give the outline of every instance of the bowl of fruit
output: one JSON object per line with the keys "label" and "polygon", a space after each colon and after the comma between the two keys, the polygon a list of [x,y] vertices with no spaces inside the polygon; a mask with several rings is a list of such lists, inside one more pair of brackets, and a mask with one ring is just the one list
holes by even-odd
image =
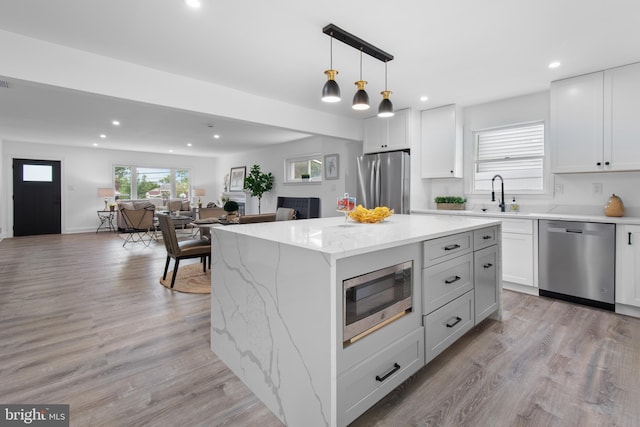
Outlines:
{"label": "bowl of fruit", "polygon": [[378,223],[382,221],[393,214],[394,210],[389,208],[385,206],[381,206],[370,209],[365,208],[361,205],[358,205],[355,209],[348,214],[349,218],[361,223]]}

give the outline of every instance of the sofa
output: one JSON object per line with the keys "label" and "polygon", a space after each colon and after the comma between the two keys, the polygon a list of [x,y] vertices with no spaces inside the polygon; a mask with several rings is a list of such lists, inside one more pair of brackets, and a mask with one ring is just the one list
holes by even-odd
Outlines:
{"label": "sofa", "polygon": [[169,199],[167,203],[167,210],[172,214],[178,211],[178,214],[182,216],[188,216],[195,219],[195,213],[188,200],[184,200],[177,198],[173,199]]}
{"label": "sofa", "polygon": [[[149,206],[152,206],[155,212],[155,206],[150,200],[146,199],[137,199],[133,200],[117,200],[117,209],[119,212],[121,207],[128,209],[136,210],[140,209],[144,209]],[[121,215],[117,215],[117,228],[121,231],[127,228],[124,219]]]}

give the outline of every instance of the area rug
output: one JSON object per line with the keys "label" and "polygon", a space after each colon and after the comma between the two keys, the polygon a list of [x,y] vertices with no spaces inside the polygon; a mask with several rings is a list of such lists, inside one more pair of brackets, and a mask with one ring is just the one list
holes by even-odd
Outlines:
{"label": "area rug", "polygon": [[198,262],[190,264],[180,265],[173,288],[170,288],[171,282],[171,278],[173,274],[173,270],[168,271],[166,280],[163,280],[160,276],[160,284],[172,290],[180,292],[189,293],[209,294],[211,291],[211,277],[210,270],[207,268],[206,274],[202,272],[202,264]]}

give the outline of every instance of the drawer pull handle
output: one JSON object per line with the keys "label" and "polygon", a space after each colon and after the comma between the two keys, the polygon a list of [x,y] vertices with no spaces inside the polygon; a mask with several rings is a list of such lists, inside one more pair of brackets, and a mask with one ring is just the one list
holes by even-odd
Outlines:
{"label": "drawer pull handle", "polygon": [[457,324],[462,320],[461,318],[456,316],[455,321],[452,322],[454,323],[446,323],[446,327],[448,328],[452,328],[453,327]]}
{"label": "drawer pull handle", "polygon": [[490,239],[493,237],[490,235],[484,235],[483,238],[485,240]]}
{"label": "drawer pull handle", "polygon": [[447,251],[452,250],[460,248],[460,245],[458,244],[454,244],[446,246],[445,245],[444,250]]}
{"label": "drawer pull handle", "polygon": [[456,276],[451,277],[447,279],[445,279],[445,284],[451,284],[461,279],[461,277],[456,275]]}
{"label": "drawer pull handle", "polygon": [[382,382],[385,380],[401,368],[399,364],[395,363],[392,369],[381,377],[378,375],[375,377],[376,381]]}
{"label": "drawer pull handle", "polygon": [[487,263],[482,266],[486,269],[493,267],[492,266],[494,265],[491,263]]}

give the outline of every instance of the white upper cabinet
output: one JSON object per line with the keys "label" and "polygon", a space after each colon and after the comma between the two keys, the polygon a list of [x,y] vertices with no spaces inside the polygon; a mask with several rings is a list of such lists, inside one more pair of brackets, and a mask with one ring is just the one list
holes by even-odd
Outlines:
{"label": "white upper cabinet", "polygon": [[604,76],[604,170],[619,171],[640,170],[640,63],[616,68],[605,71]]}
{"label": "white upper cabinet", "polygon": [[364,120],[364,134],[363,149],[364,153],[371,153],[409,149],[411,148],[411,109],[404,109],[402,110],[396,110],[393,117],[387,118],[372,117]]}
{"label": "white upper cabinet", "polygon": [[462,119],[461,108],[452,105],[421,111],[421,135],[422,157],[421,178],[446,178],[454,177],[459,178],[463,177],[462,169],[463,151],[462,144],[463,140],[462,133]]}
{"label": "white upper cabinet", "polygon": [[553,82],[551,86],[551,122],[552,172],[558,173],[640,170],[640,64],[633,64],[604,71]]}
{"label": "white upper cabinet", "polygon": [[603,166],[603,71],[558,81],[552,82],[550,97],[551,123],[552,173],[588,172],[601,171]]}

